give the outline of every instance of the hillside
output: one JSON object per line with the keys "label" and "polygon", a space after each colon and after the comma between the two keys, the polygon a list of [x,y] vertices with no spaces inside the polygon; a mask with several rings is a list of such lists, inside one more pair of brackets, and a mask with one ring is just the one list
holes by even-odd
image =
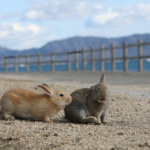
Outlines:
{"label": "hillside", "polygon": [[[19,55],[23,55],[27,53],[30,54],[35,54],[39,52],[43,54],[49,53],[53,51],[53,52],[57,53],[60,52],[64,52],[68,50],[68,49],[72,51],[76,48],[77,49],[79,50],[83,48],[83,47],[86,49],[90,49],[90,47],[97,49],[102,45],[105,47],[109,47],[111,43],[112,43],[117,46],[122,45],[123,42],[127,42],[128,44],[132,44],[137,43],[137,40],[141,38],[142,42],[150,42],[150,34],[136,34],[134,35],[124,37],[114,38],[93,37],[74,37],[62,40],[53,41],[49,42],[43,46],[39,48],[33,48],[26,50],[19,51],[17,50],[12,50],[0,46],[0,55],[1,57],[5,55],[10,56],[17,54]],[[143,47],[143,54],[146,55],[150,55],[150,46],[146,46],[148,47]],[[129,55],[133,55],[136,53],[136,49],[129,49],[128,53]],[[119,53],[119,50],[116,54],[120,55],[121,54],[121,50]]]}

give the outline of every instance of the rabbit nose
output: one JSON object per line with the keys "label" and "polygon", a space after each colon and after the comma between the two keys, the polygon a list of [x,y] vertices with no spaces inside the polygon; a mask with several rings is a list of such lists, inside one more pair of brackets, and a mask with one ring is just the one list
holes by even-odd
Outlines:
{"label": "rabbit nose", "polygon": [[108,97],[106,96],[104,98],[106,101]]}
{"label": "rabbit nose", "polygon": [[72,101],[72,97],[70,97],[72,96],[68,97],[67,102],[70,103]]}
{"label": "rabbit nose", "polygon": [[105,97],[102,97],[101,100],[105,100]]}
{"label": "rabbit nose", "polygon": [[107,100],[107,96],[105,96],[101,98],[104,100]]}
{"label": "rabbit nose", "polygon": [[107,100],[107,96],[102,96],[101,95],[100,100]]}
{"label": "rabbit nose", "polygon": [[100,96],[99,99],[104,100],[105,98],[106,97]]}

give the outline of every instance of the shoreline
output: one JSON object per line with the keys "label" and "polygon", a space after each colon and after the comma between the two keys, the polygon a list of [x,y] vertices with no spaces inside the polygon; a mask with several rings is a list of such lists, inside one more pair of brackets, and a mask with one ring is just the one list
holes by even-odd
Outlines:
{"label": "shoreline", "polygon": [[[121,72],[92,72],[86,71],[84,72],[40,72],[18,73],[0,73],[0,79],[19,81],[17,80],[24,81],[33,81],[37,83],[44,83],[53,84],[70,87],[80,88],[87,87],[87,88],[98,83],[99,81],[100,76],[104,73],[106,78],[106,81],[110,91],[113,92],[122,94],[125,93],[130,95],[134,95],[140,98],[142,97],[146,97],[150,98],[150,87],[149,89],[150,81],[150,72],[141,72],[143,73],[135,72],[129,72],[125,73]],[[133,82],[128,82],[131,80]]]}
{"label": "shoreline", "polygon": [[150,72],[109,72],[93,71],[95,72],[89,71],[64,71],[60,72],[54,71],[56,72],[29,72],[7,73],[0,73],[0,78],[9,79],[25,80],[42,81],[67,81],[72,82],[91,83],[97,83],[99,80],[101,75],[104,73],[108,84],[113,85],[146,85],[150,84]]}

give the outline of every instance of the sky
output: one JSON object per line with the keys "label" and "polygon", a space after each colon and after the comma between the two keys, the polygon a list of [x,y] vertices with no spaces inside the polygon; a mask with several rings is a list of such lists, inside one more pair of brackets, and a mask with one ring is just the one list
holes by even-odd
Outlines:
{"label": "sky", "polygon": [[102,37],[111,38],[131,35],[134,34],[141,34],[150,33],[150,0],[127,0],[123,1],[119,0],[0,0],[0,46],[16,50],[21,50],[33,48],[37,48],[41,47],[47,43],[51,41],[64,39],[76,36],[80,36],[84,37],[87,36]]}

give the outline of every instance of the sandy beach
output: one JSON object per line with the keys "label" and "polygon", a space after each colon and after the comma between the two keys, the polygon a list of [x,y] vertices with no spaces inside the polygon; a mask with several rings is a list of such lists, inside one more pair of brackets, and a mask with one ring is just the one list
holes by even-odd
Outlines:
{"label": "sandy beach", "polygon": [[[120,72],[113,72],[115,73],[106,72],[105,75],[108,89],[112,99],[110,111],[107,117],[108,124],[104,125],[92,125],[74,124],[65,119],[63,109],[51,119],[55,122],[53,124],[37,121],[16,119],[15,121],[5,121],[0,113],[0,150],[7,149],[5,150],[39,149],[48,150],[46,149],[73,150],[81,150],[85,149],[92,150],[150,150],[150,73],[146,72],[141,73],[131,72],[126,73]],[[0,73],[0,99],[7,90],[14,88],[19,88],[28,89],[38,93],[41,92],[37,87],[39,84],[46,83],[55,89],[62,89],[70,93],[77,89],[84,87],[90,88],[89,87],[99,82],[102,72],[46,72],[42,73],[35,72],[31,73]]]}

